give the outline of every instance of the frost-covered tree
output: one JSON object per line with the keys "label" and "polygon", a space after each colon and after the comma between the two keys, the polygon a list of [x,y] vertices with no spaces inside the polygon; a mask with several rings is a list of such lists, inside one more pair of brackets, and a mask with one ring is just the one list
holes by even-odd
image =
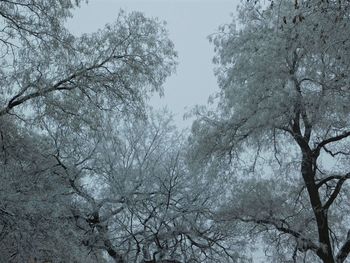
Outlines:
{"label": "frost-covered tree", "polygon": [[[207,185],[191,175],[186,167],[184,156],[184,136],[177,133],[167,113],[149,113],[150,118],[146,120],[126,120],[117,126],[117,121],[110,124],[109,131],[96,148],[93,157],[83,165],[69,170],[69,163],[62,165],[70,178],[74,178],[74,173],[79,171],[81,177],[91,179],[90,183],[83,186],[77,182],[72,180],[73,186],[76,190],[77,202],[75,213],[78,225],[86,231],[84,244],[93,251],[103,250],[116,262],[154,262],[245,262],[237,257],[236,250],[240,247],[240,243],[235,241],[230,233],[223,233],[218,225],[214,223],[211,210],[215,203],[215,194],[208,189]],[[98,191],[91,185],[91,181],[100,186]]]}
{"label": "frost-covered tree", "polygon": [[220,90],[216,110],[197,108],[198,117],[192,128],[192,157],[201,162],[208,162],[206,169],[215,169],[223,173],[236,175],[230,200],[218,213],[217,220],[236,226],[242,224],[247,227],[251,227],[250,236],[262,236],[265,243],[276,249],[272,257],[273,262],[303,262],[313,262],[338,263],[345,262],[350,250],[349,207],[347,201],[349,197],[349,147],[350,125],[350,4],[346,1],[288,1],[280,0],[260,5],[258,1],[241,3],[237,20],[221,28],[221,32],[212,36],[216,52],[217,74]]}
{"label": "frost-covered tree", "polygon": [[55,262],[78,262],[82,259],[87,262],[96,262],[98,255],[94,256],[81,244],[83,233],[73,222],[70,206],[72,199],[71,190],[65,178],[57,173],[57,166],[46,138],[19,128],[10,119],[3,117],[0,126],[1,139],[0,144],[1,149],[0,158],[1,179],[0,190],[0,246],[1,262],[26,262],[33,260],[40,262],[51,260]]}
{"label": "frost-covered tree", "polygon": [[[37,6],[31,1],[27,4],[2,1],[1,5],[3,17],[4,29],[1,66],[2,96],[0,115],[9,114],[15,114],[20,117],[38,122],[42,119],[48,118],[53,119],[57,122],[65,120],[66,124],[74,122],[78,126],[84,123],[93,122],[93,126],[98,126],[97,110],[123,110],[138,107],[147,96],[147,91],[154,91],[161,92],[161,86],[167,76],[173,71],[175,63],[173,45],[167,37],[167,33],[162,23],[155,20],[146,18],[140,13],[135,12],[129,15],[120,13],[115,23],[107,25],[96,33],[74,37],[61,25],[69,13],[70,1],[65,1],[60,5],[41,6],[39,0]],[[41,21],[41,17],[46,18],[50,21]],[[64,17],[60,20],[55,17],[60,15]],[[10,14],[4,13],[7,9],[11,10]],[[11,29],[9,33],[7,28]]]}
{"label": "frost-covered tree", "polygon": [[64,22],[71,14],[72,9],[79,5],[81,1],[60,0],[56,1],[39,0],[35,1],[5,1],[0,1],[0,95],[0,169],[1,190],[0,197],[0,240],[1,260],[8,262],[26,262],[31,260],[61,262],[85,262],[89,260],[88,252],[82,241],[81,231],[76,223],[76,218],[71,209],[72,202],[76,201],[73,196],[79,189],[74,183],[82,178],[69,178],[61,163],[72,163],[76,167],[89,161],[112,116],[120,116],[126,113],[134,116],[141,115],[146,101],[151,92],[162,93],[163,80],[174,71],[176,54],[162,22],[155,19],[148,19],[143,14],[136,12],[128,14],[121,12],[115,22],[94,33],[75,37],[64,27]]}

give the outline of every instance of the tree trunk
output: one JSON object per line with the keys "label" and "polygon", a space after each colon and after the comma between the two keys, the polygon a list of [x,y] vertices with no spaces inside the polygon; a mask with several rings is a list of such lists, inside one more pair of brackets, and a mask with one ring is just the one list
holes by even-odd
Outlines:
{"label": "tree trunk", "polygon": [[302,148],[302,157],[301,172],[310,200],[316,221],[319,239],[319,241],[321,248],[316,252],[320,259],[325,263],[335,263],[333,252],[330,239],[329,230],[327,211],[326,209],[323,209],[323,207],[315,180],[315,169],[314,165],[316,160],[314,159],[316,158],[310,148]]}

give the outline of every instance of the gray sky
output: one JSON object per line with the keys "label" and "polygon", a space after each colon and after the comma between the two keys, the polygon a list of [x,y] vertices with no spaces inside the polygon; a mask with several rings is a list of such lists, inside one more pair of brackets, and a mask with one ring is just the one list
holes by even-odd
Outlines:
{"label": "gray sky", "polygon": [[208,41],[207,36],[215,32],[218,26],[231,21],[230,14],[235,11],[239,0],[89,0],[89,5],[83,4],[81,8],[76,10],[73,18],[68,22],[68,26],[73,33],[92,32],[115,20],[120,9],[127,11],[141,11],[150,17],[156,17],[166,21],[170,37],[174,43],[179,55],[177,73],[168,79],[164,86],[165,92],[165,96],[160,99],[156,97],[151,100],[151,105],[156,108],[167,106],[169,110],[175,114],[175,120],[177,125],[182,128],[190,126],[191,120],[183,121],[182,115],[197,104],[205,104],[210,94],[213,94],[217,89],[216,79],[213,73],[214,66],[211,61],[214,54],[213,47]]}

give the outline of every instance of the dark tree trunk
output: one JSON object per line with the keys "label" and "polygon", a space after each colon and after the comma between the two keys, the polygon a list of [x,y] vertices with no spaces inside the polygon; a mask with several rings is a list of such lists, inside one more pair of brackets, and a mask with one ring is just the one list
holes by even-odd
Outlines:
{"label": "dark tree trunk", "polygon": [[321,248],[316,252],[320,259],[325,263],[335,263],[335,261],[331,244],[328,221],[327,210],[323,207],[319,193],[318,187],[315,180],[316,172],[315,165],[317,157],[309,147],[304,145],[300,146],[302,151],[302,158],[301,171],[304,182],[310,199],[310,201],[314,214],[316,220],[319,239],[319,241]]}

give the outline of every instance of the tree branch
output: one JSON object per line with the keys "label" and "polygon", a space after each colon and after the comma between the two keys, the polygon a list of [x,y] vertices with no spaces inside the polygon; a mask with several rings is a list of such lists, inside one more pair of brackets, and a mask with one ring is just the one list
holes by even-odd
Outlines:
{"label": "tree branch", "polygon": [[312,250],[316,252],[321,248],[317,245],[311,240],[305,237],[299,232],[293,229],[292,229],[288,226],[286,224],[283,220],[270,218],[265,219],[249,218],[245,218],[237,217],[236,219],[246,223],[255,223],[261,225],[268,225],[272,226],[279,231],[283,232],[283,233],[292,235],[293,236],[298,240],[303,242],[299,242],[297,243],[302,243],[303,247],[301,248],[304,250],[308,250],[308,249]]}
{"label": "tree branch", "polygon": [[72,90],[78,87],[76,86],[64,86],[64,84],[68,83],[77,78],[88,72],[101,67],[113,59],[122,59],[128,55],[120,56],[114,55],[108,57],[99,63],[86,68],[76,72],[61,80],[57,82],[52,86],[45,89],[34,92],[19,98],[22,95],[23,91],[16,95],[11,99],[6,107],[0,110],[0,117],[7,113],[13,108],[17,106],[22,104],[27,101],[39,97],[41,97],[47,94],[55,91],[66,90]]}
{"label": "tree branch", "polygon": [[338,252],[336,256],[336,263],[343,263],[347,257],[350,252],[350,229],[347,234],[347,238],[344,243],[343,245]]}
{"label": "tree branch", "polygon": [[315,153],[319,153],[322,148],[328,144],[334,142],[341,140],[349,136],[350,136],[350,131],[347,131],[337,136],[332,137],[322,141],[317,146],[313,151]]}
{"label": "tree branch", "polygon": [[350,173],[349,173],[345,175],[334,175],[324,178],[318,183],[316,185],[317,188],[323,187],[321,186],[329,181],[336,179],[340,180],[345,179],[345,180],[350,179]]}
{"label": "tree branch", "polygon": [[343,176],[339,179],[333,192],[323,207],[324,210],[327,210],[332,204],[335,200],[339,194],[341,190],[342,186],[347,179],[350,179],[350,173],[347,174]]}

